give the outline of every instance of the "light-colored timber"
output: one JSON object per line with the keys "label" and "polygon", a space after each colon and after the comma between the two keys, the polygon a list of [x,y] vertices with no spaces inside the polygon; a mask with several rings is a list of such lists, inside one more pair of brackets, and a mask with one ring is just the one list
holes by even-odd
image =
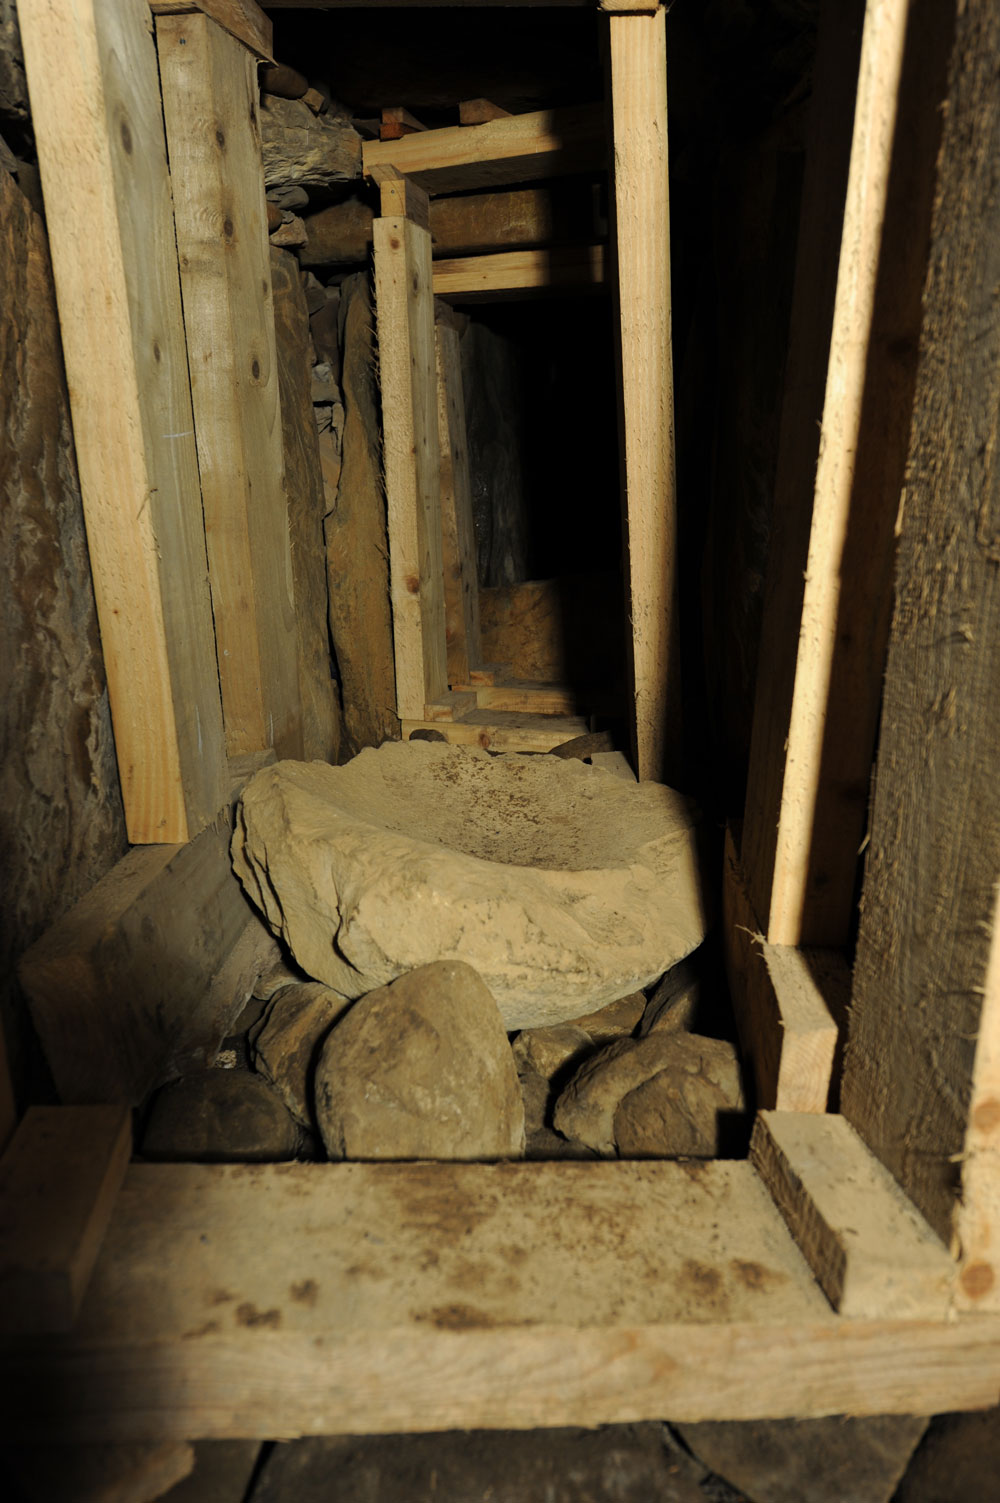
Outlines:
{"label": "light-colored timber", "polygon": [[949,1252],[887,1171],[841,1115],[761,1111],[754,1126],[750,1159],[767,1185],[796,1242],[835,1309],[846,1318],[944,1319],[949,1312],[956,1269]]}
{"label": "light-colored timber", "polygon": [[303,748],[298,673],[298,651],[287,511],[283,488],[283,454],[270,263],[257,110],[256,61],[247,48],[200,12],[158,18],[156,32],[167,143],[173,178],[176,228],[227,750],[231,756],[273,746],[280,757],[301,757]]}
{"label": "light-colored timber", "polygon": [[670,1417],[684,1420],[840,1413],[916,1413],[993,1404],[1000,1384],[1000,1321],[986,1316],[949,1322],[844,1320],[832,1312],[760,1181],[748,1163],[139,1166],[130,1168],[72,1336],[0,1346],[0,1423],[4,1439],[284,1438],[298,1435],[589,1424]]}
{"label": "light-colored timber", "polygon": [[20,26],[41,170],[82,494],[129,838],[136,843],[185,841],[211,820],[226,798],[226,762],[200,491],[156,56],[146,0],[82,0],[73,6],[36,4],[25,8]]}
{"label": "light-colored timber", "polygon": [[401,174],[390,165],[373,168],[371,177],[378,184],[380,191],[380,210],[382,218],[406,217],[422,229],[429,230],[429,200],[425,191],[414,182]]}
{"label": "light-colored timber", "polygon": [[150,11],[156,16],[201,12],[241,43],[256,57],[266,62],[273,63],[273,29],[271,21],[253,0],[148,0]]}
{"label": "light-colored timber", "polygon": [[786,1112],[824,1113],[828,1108],[840,1028],[845,1025],[851,971],[840,952],[771,945],[765,940],[750,900],[731,830],[726,831],[722,901],[723,946],[731,997],[744,1057],[752,1064],[758,1106]]}
{"label": "light-colored timber", "polygon": [[605,150],[603,115],[600,106],[585,105],[514,115],[473,127],[455,126],[412,134],[396,141],[362,143],[363,171],[368,177],[377,166],[390,165],[433,195],[490,187],[595,169],[604,165]]}
{"label": "light-colored timber", "polygon": [[469,712],[477,707],[477,697],[475,691],[450,689],[435,702],[428,703],[424,708],[424,719],[432,723],[458,721],[464,718]]}
{"label": "light-colored timber", "polygon": [[510,117],[511,112],[497,105],[487,98],[480,97],[469,100],[459,102],[459,116],[460,124],[464,126],[477,125],[493,120]]}
{"label": "light-colored timber", "polygon": [[609,16],[611,105],[614,151],[612,194],[616,275],[612,284],[618,310],[623,466],[629,656],[632,678],[632,727],[638,778],[677,782],[681,776],[681,705],[676,573],[676,495],[671,318],[666,56],[664,12]]}
{"label": "light-colored timber", "polygon": [[402,719],[423,720],[425,706],[442,698],[448,688],[441,527],[436,357],[429,232],[405,218],[380,218],[374,222],[375,278],[384,441],[384,464],[390,555],[390,573],[398,713]]}
{"label": "light-colored timber", "polygon": [[438,419],[443,558],[443,579],[448,679],[453,688],[469,684],[470,668],[479,664],[482,657],[478,578],[467,444],[467,435],[459,334],[438,308],[435,329],[438,385]]}
{"label": "light-colored timber", "polygon": [[605,248],[601,245],[517,249],[465,257],[436,259],[433,264],[433,287],[436,295],[462,302],[494,300],[498,298],[560,292],[576,292],[602,288],[606,283]]}
{"label": "light-colored timber", "polygon": [[452,744],[477,746],[494,751],[527,752],[547,752],[566,741],[587,733],[590,729],[588,720],[579,716],[550,715],[512,712],[490,709],[477,709],[469,712],[458,722],[402,719],[402,737],[407,740],[413,731],[422,729],[439,731]]}
{"label": "light-colored timber", "polygon": [[72,1328],[120,1190],[131,1153],[131,1114],[125,1108],[109,1106],[62,1107],[30,1106],[0,1162],[0,1204],[5,1208],[0,1223],[0,1334],[64,1332]]}

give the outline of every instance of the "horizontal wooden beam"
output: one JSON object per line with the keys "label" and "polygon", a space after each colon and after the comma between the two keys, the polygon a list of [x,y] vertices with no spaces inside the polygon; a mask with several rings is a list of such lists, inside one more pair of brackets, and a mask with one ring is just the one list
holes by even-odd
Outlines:
{"label": "horizontal wooden beam", "polygon": [[134,1165],[129,1171],[72,1335],[0,1342],[0,1437],[22,1441],[260,1437],[604,1423],[670,1417],[678,1420],[917,1412],[995,1404],[1000,1379],[1000,1321],[987,1317],[953,1321],[847,1321],[833,1314],[765,1189],[747,1162],[698,1164]]}
{"label": "horizontal wooden beam", "polygon": [[258,58],[273,63],[273,27],[270,20],[253,0],[149,0],[150,11],[155,15],[185,14],[200,11],[239,41]]}
{"label": "horizontal wooden beam", "polygon": [[416,730],[439,731],[452,744],[477,746],[496,751],[546,752],[568,740],[587,733],[590,729],[588,720],[579,716],[524,713],[487,708],[470,711],[459,722],[402,719],[402,735],[405,740]]}
{"label": "horizontal wooden beam", "polygon": [[391,165],[434,195],[599,169],[606,161],[605,127],[602,105],[583,105],[516,115],[471,127],[459,126],[427,131],[389,142],[365,142],[362,149],[364,174],[369,177],[376,166]]}
{"label": "horizontal wooden beam", "polygon": [[300,9],[333,10],[337,9],[400,8],[570,8],[591,7],[595,0],[268,0],[268,10]]}
{"label": "horizontal wooden beam", "polygon": [[605,285],[605,249],[600,245],[523,249],[452,259],[442,259],[433,261],[433,289],[435,294],[455,301],[470,302],[562,291],[567,292],[599,289]]}

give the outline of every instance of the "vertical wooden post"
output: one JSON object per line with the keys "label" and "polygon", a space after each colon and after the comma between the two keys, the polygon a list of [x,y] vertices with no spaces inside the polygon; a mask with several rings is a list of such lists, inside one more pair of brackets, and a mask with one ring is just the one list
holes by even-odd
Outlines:
{"label": "vertical wooden post", "polygon": [[639,779],[679,780],[682,772],[680,666],[677,627],[676,548],[676,502],[671,327],[665,17],[659,6],[630,4],[630,13],[615,13],[617,0],[609,0],[611,101],[613,129],[613,210],[617,271],[614,281],[620,333],[620,383],[628,607],[631,635],[635,749]]}
{"label": "vertical wooden post", "polygon": [[83,500],[129,838],[135,843],[185,841],[213,818],[227,798],[228,784],[199,484],[157,66],[146,0],[67,0],[23,7],[20,22],[41,169]]}
{"label": "vertical wooden post", "polygon": [[[377,321],[384,432],[384,456],[398,713],[401,719],[423,720],[426,706],[445,695],[448,685],[444,605],[434,313],[429,229],[398,213],[373,221]],[[410,183],[405,194],[392,184],[383,188],[383,210],[391,197],[409,208],[420,196]]]}
{"label": "vertical wooden post", "polygon": [[449,320],[452,316],[446,304],[438,304],[436,319],[440,461],[440,484],[443,542],[443,570],[448,679],[451,685],[469,685],[471,670],[480,666],[482,658],[477,565],[468,463],[466,422],[458,331]]}
{"label": "vertical wooden post", "polygon": [[201,13],[159,16],[156,31],[175,213],[227,751],[231,757],[274,746],[279,756],[302,756],[296,632],[288,524],[282,481],[282,446],[269,253],[257,110],[256,59],[242,44]]}

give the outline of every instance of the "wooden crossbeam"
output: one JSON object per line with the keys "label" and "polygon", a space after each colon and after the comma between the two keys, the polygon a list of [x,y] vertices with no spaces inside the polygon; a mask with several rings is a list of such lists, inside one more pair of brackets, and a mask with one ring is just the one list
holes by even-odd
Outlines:
{"label": "wooden crossbeam", "polygon": [[253,0],[148,0],[150,10],[155,16],[183,14],[203,13],[242,44],[255,56],[264,61],[273,63],[273,28],[270,20]]}
{"label": "wooden crossbeam", "polygon": [[451,744],[476,746],[494,751],[521,752],[547,752],[564,742],[586,734],[589,730],[589,720],[579,716],[510,711],[487,708],[468,711],[459,721],[432,721],[425,717],[402,720],[402,737],[407,740],[415,729],[440,732]]}
{"label": "wooden crossbeam", "polygon": [[605,248],[601,245],[523,249],[451,259],[436,259],[433,264],[433,286],[435,294],[456,302],[472,302],[553,292],[575,292],[599,289],[605,285]]}

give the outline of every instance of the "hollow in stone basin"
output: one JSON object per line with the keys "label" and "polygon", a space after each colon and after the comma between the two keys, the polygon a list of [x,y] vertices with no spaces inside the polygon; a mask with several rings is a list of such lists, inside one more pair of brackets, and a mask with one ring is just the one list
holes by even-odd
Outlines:
{"label": "hollow in stone basin", "polygon": [[382,985],[417,965],[440,959],[464,960],[481,972],[511,1029],[563,1021],[647,985],[701,942],[705,926],[692,810],[683,796],[658,784],[633,784],[576,761],[540,756],[501,756],[440,743],[406,742],[365,751],[343,767],[285,762],[261,771],[244,790],[233,848],[235,871],[306,972],[352,997]]}

